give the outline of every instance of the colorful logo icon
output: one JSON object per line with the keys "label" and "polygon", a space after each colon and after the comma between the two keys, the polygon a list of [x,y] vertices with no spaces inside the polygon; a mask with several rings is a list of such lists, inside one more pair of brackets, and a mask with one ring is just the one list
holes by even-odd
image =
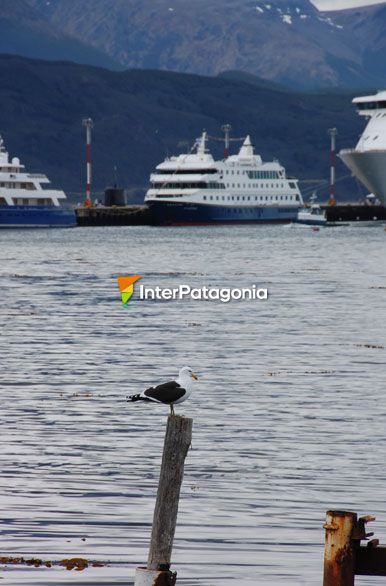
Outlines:
{"label": "colorful logo icon", "polygon": [[128,302],[131,298],[134,292],[134,284],[142,277],[135,274],[135,276],[118,277],[118,283],[121,294],[122,300],[122,304],[127,307]]}

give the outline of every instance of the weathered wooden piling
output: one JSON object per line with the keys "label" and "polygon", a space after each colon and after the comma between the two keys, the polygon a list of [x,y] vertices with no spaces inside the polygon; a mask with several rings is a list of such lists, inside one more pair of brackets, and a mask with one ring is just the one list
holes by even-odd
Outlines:
{"label": "weathered wooden piling", "polygon": [[176,573],[170,571],[171,557],[177,518],[179,498],[183,477],[185,459],[192,440],[192,432],[193,420],[171,414],[168,418],[159,481],[156,503],[154,513],[150,546],[147,564],[146,568],[137,568],[135,586],[174,586],[176,579]]}
{"label": "weathered wooden piling", "polygon": [[[366,516],[357,518],[357,514],[352,512],[328,511],[324,527],[326,531],[324,565],[324,577],[323,586],[354,586],[356,575],[386,576],[386,547],[379,546],[379,539],[368,540],[368,538],[373,536],[373,533],[366,533],[366,523],[376,520],[374,516]],[[361,546],[361,540],[367,540],[367,545]]]}

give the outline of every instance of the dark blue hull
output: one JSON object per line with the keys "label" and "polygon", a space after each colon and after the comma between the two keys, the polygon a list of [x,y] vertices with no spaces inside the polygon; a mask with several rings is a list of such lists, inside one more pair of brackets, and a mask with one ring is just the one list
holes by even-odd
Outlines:
{"label": "dark blue hull", "polygon": [[156,202],[152,201],[148,202],[151,212],[152,220],[155,225],[181,225],[224,224],[269,223],[289,223],[294,221],[297,217],[298,208],[294,207],[263,207],[251,206],[235,207],[216,205],[210,205],[176,202]]}
{"label": "dark blue hull", "polygon": [[0,228],[35,228],[72,227],[76,225],[76,219],[74,211],[72,210],[54,206],[22,206],[17,205],[13,206],[0,206]]}

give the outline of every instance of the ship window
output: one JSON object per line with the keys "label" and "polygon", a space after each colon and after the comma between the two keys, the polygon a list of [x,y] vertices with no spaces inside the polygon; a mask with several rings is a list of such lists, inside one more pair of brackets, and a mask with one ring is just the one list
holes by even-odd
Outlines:
{"label": "ship window", "polygon": [[203,199],[204,200],[208,199],[207,198],[204,194]]}
{"label": "ship window", "polygon": [[381,109],[385,109],[386,107],[386,101],[374,101],[370,102],[366,102],[358,103],[357,105],[359,110],[368,110]]}
{"label": "ship window", "polygon": [[377,140],[379,137],[379,135],[376,135],[373,139],[373,140]]}
{"label": "ship window", "polygon": [[193,175],[200,174],[198,175],[207,174],[214,174],[218,172],[218,170],[213,168],[208,168],[210,169],[157,169],[156,174],[159,175],[185,175],[183,174]]}

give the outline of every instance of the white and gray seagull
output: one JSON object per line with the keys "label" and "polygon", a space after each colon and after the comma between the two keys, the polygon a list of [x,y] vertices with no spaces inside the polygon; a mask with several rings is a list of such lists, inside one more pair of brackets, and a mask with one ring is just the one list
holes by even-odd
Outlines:
{"label": "white and gray seagull", "polygon": [[183,402],[188,399],[192,391],[193,386],[198,379],[198,377],[190,367],[183,367],[179,372],[177,380],[171,381],[149,388],[141,393],[133,395],[127,397],[127,401],[135,402],[138,401],[143,401],[160,403],[170,405],[171,414],[174,415],[174,404],[178,404]]}

